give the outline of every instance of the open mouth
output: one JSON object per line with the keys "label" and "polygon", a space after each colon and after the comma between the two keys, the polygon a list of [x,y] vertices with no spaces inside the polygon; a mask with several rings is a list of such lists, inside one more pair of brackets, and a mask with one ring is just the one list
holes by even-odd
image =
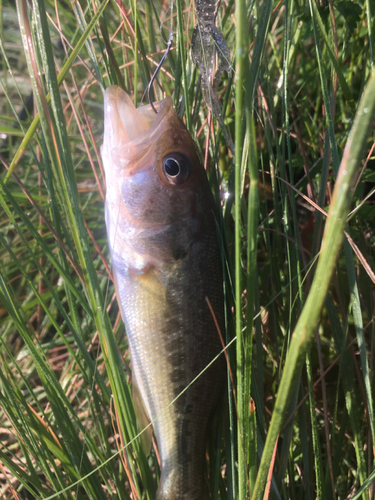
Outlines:
{"label": "open mouth", "polygon": [[136,108],[127,93],[117,86],[110,86],[105,90],[104,105],[104,120],[105,126],[104,143],[109,143],[111,148],[123,146],[140,138],[146,132],[156,128],[171,106],[170,99],[165,100],[153,103],[158,113],[156,114],[150,105],[143,106]]}

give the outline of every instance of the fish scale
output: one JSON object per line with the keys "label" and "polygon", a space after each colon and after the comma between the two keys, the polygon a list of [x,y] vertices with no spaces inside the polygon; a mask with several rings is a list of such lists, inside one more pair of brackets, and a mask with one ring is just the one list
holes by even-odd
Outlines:
{"label": "fish scale", "polygon": [[[117,87],[108,87],[105,96],[105,132],[102,153],[107,182],[106,221],[117,295],[128,338],[134,386],[139,392],[143,413],[152,421],[161,461],[161,477],[156,500],[205,500],[209,498],[207,477],[205,473],[205,453],[208,428],[224,388],[225,374],[225,361],[222,355],[210,365],[221,350],[220,337],[206,300],[210,301],[222,332],[224,319],[223,312],[222,269],[215,223],[216,209],[206,174],[199,160],[193,140],[174,111],[170,99],[156,103],[158,115],[148,114],[148,106],[136,110],[124,92]],[[167,177],[166,157],[171,168],[179,167],[179,175],[186,170],[181,183],[172,175]],[[133,132],[144,114],[147,118],[141,131]],[[207,370],[192,382],[208,366]]]}

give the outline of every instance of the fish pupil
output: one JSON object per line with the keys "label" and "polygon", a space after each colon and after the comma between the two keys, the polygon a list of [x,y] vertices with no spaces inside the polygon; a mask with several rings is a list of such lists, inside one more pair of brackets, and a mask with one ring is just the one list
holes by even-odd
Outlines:
{"label": "fish pupil", "polygon": [[162,172],[165,180],[169,185],[176,186],[183,184],[188,178],[190,173],[191,169],[189,158],[178,152],[173,152],[166,155],[162,161]]}
{"label": "fish pupil", "polygon": [[169,158],[165,160],[165,171],[167,174],[168,175],[172,177],[177,177],[180,172],[180,166],[178,162],[174,159],[173,158]]}

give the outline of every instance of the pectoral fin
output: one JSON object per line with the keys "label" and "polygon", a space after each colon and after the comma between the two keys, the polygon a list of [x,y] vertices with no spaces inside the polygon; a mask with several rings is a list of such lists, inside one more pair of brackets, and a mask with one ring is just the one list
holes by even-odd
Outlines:
{"label": "pectoral fin", "polygon": [[137,419],[139,430],[141,431],[147,427],[147,429],[143,431],[140,437],[141,441],[142,448],[146,456],[150,455],[152,442],[153,428],[150,424],[150,419],[144,406],[143,402],[136,379],[133,372],[132,385],[132,393],[135,411]]}

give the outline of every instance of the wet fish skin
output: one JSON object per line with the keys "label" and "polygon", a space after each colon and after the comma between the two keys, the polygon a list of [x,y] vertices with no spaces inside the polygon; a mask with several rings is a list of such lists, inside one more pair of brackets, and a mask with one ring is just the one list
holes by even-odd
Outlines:
{"label": "wet fish skin", "polygon": [[[143,410],[151,421],[158,417],[153,425],[161,461],[161,477],[156,500],[207,500],[209,496],[205,468],[205,458],[207,430],[224,387],[225,375],[225,361],[222,355],[171,405],[167,407],[213,359],[221,350],[220,338],[206,301],[207,296],[223,333],[223,312],[222,271],[215,224],[216,209],[206,174],[199,160],[193,140],[174,110],[170,97],[156,104],[158,115],[147,106],[135,110],[128,96],[119,88],[111,86],[105,92],[105,132],[102,153],[107,185],[106,206],[106,222],[117,294],[128,337],[132,365],[133,381],[143,403]],[[179,165],[179,175],[167,175],[176,170],[176,161]]]}

